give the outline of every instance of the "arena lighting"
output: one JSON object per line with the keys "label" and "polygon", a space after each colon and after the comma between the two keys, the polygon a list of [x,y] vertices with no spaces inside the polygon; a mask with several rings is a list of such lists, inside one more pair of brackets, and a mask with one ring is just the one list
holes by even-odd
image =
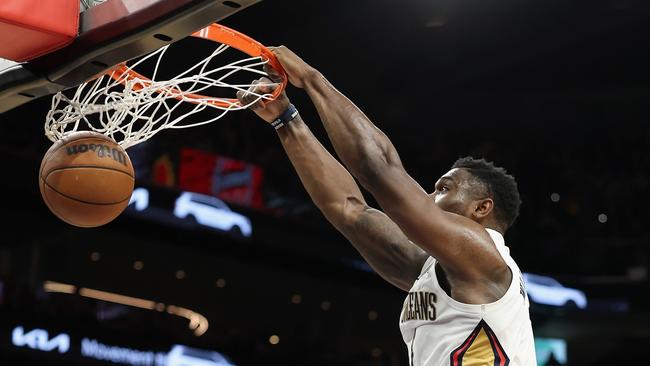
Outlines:
{"label": "arena lighting", "polygon": [[199,336],[203,334],[207,331],[208,327],[208,321],[204,316],[200,314],[185,308],[171,305],[167,306],[168,313],[183,317],[190,321],[189,325],[190,329],[194,330],[195,335]]}
{"label": "arena lighting", "polygon": [[78,293],[82,296],[96,299],[108,302],[118,303],[119,304],[151,310],[155,309],[155,302],[138,298],[115,294],[108,292],[85,288],[81,288]]}
{"label": "arena lighting", "polygon": [[209,323],[206,317],[199,313],[189,309],[172,305],[166,305],[162,303],[144,299],[88,288],[80,288],[76,292],[77,286],[51,281],[45,281],[43,287],[46,292],[72,294],[77,293],[81,296],[95,299],[148,310],[159,311],[166,308],[167,313],[185,318],[189,321],[189,329],[193,330],[195,336],[201,336],[208,330]]}
{"label": "arena lighting", "polygon": [[76,287],[72,285],[68,285],[66,284],[49,281],[45,281],[44,285],[43,286],[45,291],[48,292],[56,292],[61,293],[74,294],[76,291]]}
{"label": "arena lighting", "polygon": [[[227,357],[215,351],[189,347],[184,345],[174,344],[169,352],[149,350],[135,349],[127,346],[107,344],[93,338],[83,337],[75,339],[66,333],[61,333],[51,337],[51,333],[44,329],[39,328],[26,330],[23,325],[18,325],[12,330],[11,344],[17,348],[25,348],[52,354],[54,350],[65,357],[79,357],[93,359],[103,363],[118,364],[133,366],[234,366]],[[80,346],[71,346],[75,343]]]}
{"label": "arena lighting", "polygon": [[129,205],[134,204],[135,210],[138,211],[143,211],[149,207],[149,192],[146,188],[138,187],[133,190],[129,203]]}
{"label": "arena lighting", "polygon": [[70,348],[70,335],[63,333],[51,338],[46,330],[40,329],[36,329],[26,332],[22,326],[16,326],[12,332],[12,344],[17,347],[22,347],[26,346],[32,349],[47,352],[57,349],[59,353],[67,353]]}

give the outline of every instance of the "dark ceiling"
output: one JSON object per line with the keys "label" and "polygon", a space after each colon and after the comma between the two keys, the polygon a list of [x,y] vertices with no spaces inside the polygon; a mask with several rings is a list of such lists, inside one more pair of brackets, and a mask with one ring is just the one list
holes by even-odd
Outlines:
{"label": "dark ceiling", "polygon": [[[647,193],[650,189],[650,123],[650,3],[643,0],[492,0],[364,0],[334,1],[265,0],[221,22],[269,45],[286,45],[319,70],[362,109],[395,143],[406,169],[428,190],[459,156],[470,155],[491,159],[516,176],[523,201],[520,218],[506,237],[522,270],[552,275],[595,294],[632,299],[645,310],[650,241]],[[234,113],[209,126],[162,132],[151,140],[153,151],[176,153],[181,146],[196,147],[258,164],[266,171],[265,188],[298,207],[283,219],[241,209],[254,219],[258,239],[245,243],[205,233],[191,233],[126,217],[98,230],[80,231],[56,220],[42,204],[36,178],[40,159],[51,144],[43,135],[43,121],[50,99],[43,98],[1,115],[2,137],[0,148],[5,165],[0,186],[8,197],[4,207],[0,257],[0,274],[37,287],[40,280],[52,279],[168,301],[215,312],[210,339],[246,359],[249,349],[267,347],[267,332],[285,327],[304,353],[325,347],[329,356],[351,359],[355,345],[378,341],[403,356],[394,321],[403,296],[373,275],[332,265],[327,259],[356,253],[309,203],[307,196],[271,128],[247,111]],[[303,91],[290,87],[287,93],[321,141],[330,146],[313,107]],[[298,324],[301,315],[283,309],[295,288],[304,292],[311,321]],[[227,276],[232,293],[214,295],[215,276]],[[267,294],[277,308],[260,314],[254,303]],[[327,335],[347,334],[339,344],[322,344],[319,328]],[[330,318],[320,310],[321,301],[329,295],[336,304]],[[368,325],[367,312],[374,309],[381,313],[379,325]],[[130,268],[135,259],[146,261],[145,271],[137,274]],[[186,282],[177,281],[171,273],[181,267],[188,271]],[[103,253],[105,260],[91,264],[87,259],[94,250]],[[182,41],[176,47],[188,53],[196,44]],[[256,313],[244,322],[241,308]],[[25,223],[37,222],[36,229],[19,229]],[[337,328],[341,317],[346,319],[346,328]],[[263,284],[257,287],[249,278],[253,276]],[[248,308],[232,299],[241,296]],[[552,202],[551,193],[558,193],[559,202]],[[184,323],[179,334],[189,337]],[[255,336],[257,344],[241,334]],[[157,337],[173,337],[161,332]]]}
{"label": "dark ceiling", "polygon": [[[650,138],[648,103],[650,88],[650,4],[643,1],[614,1],[504,0],[488,2],[476,0],[452,1],[378,1],[363,0],[357,1],[266,1],[225,20],[225,24],[246,33],[268,45],[286,45],[321,71],[335,86],[355,102],[394,142],[408,171],[428,190],[457,157],[467,155],[485,157],[505,167],[517,177],[524,202],[519,222],[509,235],[524,248],[513,250],[531,267],[538,271],[591,274],[613,273],[624,274],[631,268],[647,266],[650,239],[646,227],[649,222],[637,202],[650,203],[646,197],[650,164],[646,151]],[[290,88],[288,93],[322,141],[327,141],[316,114],[303,92]],[[249,160],[259,160],[259,146],[272,137],[265,131],[257,132],[252,114],[233,117],[255,136],[256,145],[248,154],[239,149]],[[615,260],[605,261],[613,246],[624,251]],[[274,167],[291,176],[291,166],[279,164]],[[553,204],[549,197],[554,192],[560,193],[561,201]],[[597,221],[600,214],[608,215],[607,224]]]}
{"label": "dark ceiling", "polygon": [[[649,237],[641,202],[647,203],[649,161],[645,150],[650,138],[648,105],[650,49],[647,45],[650,32],[650,4],[640,0],[561,1],[557,0],[439,1],[410,0],[300,1],[263,1],[224,20],[224,24],[249,35],[267,45],[287,45],[324,74],[340,90],[350,98],[393,140],[408,171],[428,190],[459,156],[470,155],[496,161],[516,176],[523,199],[521,217],[509,235],[521,260],[534,270],[568,274],[601,274],[605,256],[614,247],[626,249],[608,272],[623,276],[630,268],[647,267]],[[158,151],[172,151],[180,146],[194,146],[259,164],[268,172],[265,184],[279,194],[309,201],[272,131],[249,112],[238,112],[209,126],[179,131],[165,131],[151,140]],[[4,149],[32,157],[36,165],[50,144],[43,136],[41,124],[50,102],[47,97],[0,116],[6,135]],[[329,145],[315,111],[304,92],[290,87],[287,92],[321,141]],[[14,178],[34,188],[33,173]],[[197,45],[184,40],[174,47],[184,52]],[[322,227],[332,230],[312,206],[311,212]],[[562,199],[554,204],[548,197],[557,192]],[[600,214],[607,214],[607,223],[597,221]],[[184,64],[183,56],[168,64]],[[575,255],[585,258],[576,265]]]}

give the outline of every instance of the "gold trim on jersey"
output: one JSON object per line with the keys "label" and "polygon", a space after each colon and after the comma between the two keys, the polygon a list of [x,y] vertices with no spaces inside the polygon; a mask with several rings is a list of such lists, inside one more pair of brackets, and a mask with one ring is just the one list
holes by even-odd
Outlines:
{"label": "gold trim on jersey", "polygon": [[463,343],[450,354],[450,366],[508,366],[510,360],[495,334],[483,319],[477,326]]}

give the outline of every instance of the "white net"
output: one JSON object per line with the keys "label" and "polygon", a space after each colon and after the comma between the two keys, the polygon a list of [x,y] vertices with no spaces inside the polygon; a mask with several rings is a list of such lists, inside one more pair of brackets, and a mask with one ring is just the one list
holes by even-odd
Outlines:
{"label": "white net", "polygon": [[102,3],[106,1],[107,0],[80,0],[80,11],[84,11],[92,7]]}
{"label": "white net", "polygon": [[[156,80],[162,59],[169,46],[164,47],[144,57],[128,67],[130,71],[145,61],[153,58],[155,65],[151,79],[130,76],[130,74],[114,71],[93,81],[81,84],[69,98],[62,91],[53,96],[51,108],[46,117],[45,134],[51,141],[56,142],[70,133],[80,130],[91,130],[108,136],[125,148],[135,145],[148,139],[163,129],[176,128],[187,128],[207,124],[222,118],[229,111],[245,109],[261,99],[272,100],[271,94],[253,94],[256,98],[246,105],[241,105],[234,97],[237,91],[247,91],[257,78],[268,75],[262,70],[263,65],[268,62],[260,57],[249,57],[215,68],[209,65],[212,60],[230,47],[222,43],[208,56],[189,69],[178,74],[167,80]],[[232,98],[203,97],[199,94],[216,89],[228,89]],[[237,80],[244,79],[251,82],[230,82],[235,74],[239,74]],[[250,77],[241,78],[241,73],[251,73]],[[207,114],[202,111],[212,111]]]}

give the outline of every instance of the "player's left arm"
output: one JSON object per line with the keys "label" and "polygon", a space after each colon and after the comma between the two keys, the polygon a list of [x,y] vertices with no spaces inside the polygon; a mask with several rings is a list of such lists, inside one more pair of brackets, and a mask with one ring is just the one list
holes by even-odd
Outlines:
{"label": "player's left arm", "polygon": [[448,274],[456,280],[472,284],[482,284],[503,283],[502,279],[509,275],[509,271],[489,235],[481,225],[465,217],[441,210],[416,181],[407,174],[393,145],[384,133],[378,129],[360,109],[328,82],[324,76],[285,47],[272,49],[288,74],[291,84],[305,89],[316,107],[335,150],[348,169],[375,198],[385,212],[402,230],[408,238],[438,260]]}

